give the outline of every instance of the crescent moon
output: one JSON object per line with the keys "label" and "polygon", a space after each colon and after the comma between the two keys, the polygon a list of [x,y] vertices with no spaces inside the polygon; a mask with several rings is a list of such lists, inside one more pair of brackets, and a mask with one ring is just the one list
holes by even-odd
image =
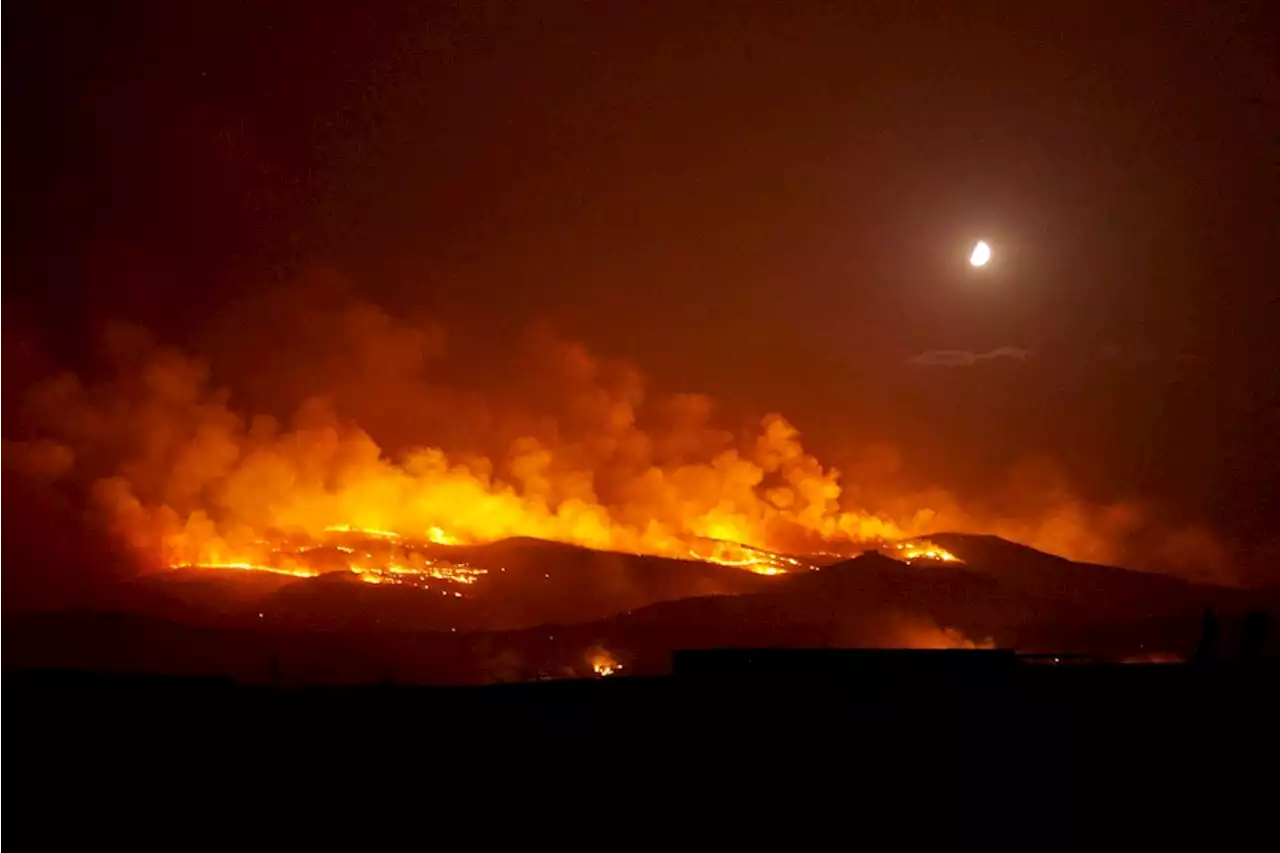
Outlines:
{"label": "crescent moon", "polygon": [[990,261],[992,254],[990,246],[987,242],[980,240],[975,245],[969,258],[969,264],[974,267],[980,267],[984,266]]}

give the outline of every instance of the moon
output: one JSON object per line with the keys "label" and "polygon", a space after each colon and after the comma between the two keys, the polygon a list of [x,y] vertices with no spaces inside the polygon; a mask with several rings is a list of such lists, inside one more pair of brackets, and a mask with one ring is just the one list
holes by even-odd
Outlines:
{"label": "moon", "polygon": [[975,245],[969,258],[969,264],[975,268],[984,266],[990,261],[992,253],[989,245],[986,241],[979,240]]}

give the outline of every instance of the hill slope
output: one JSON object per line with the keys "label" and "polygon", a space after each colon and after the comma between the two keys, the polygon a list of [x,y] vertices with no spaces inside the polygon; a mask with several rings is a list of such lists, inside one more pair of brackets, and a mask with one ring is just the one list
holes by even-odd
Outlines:
{"label": "hill slope", "polygon": [[817,570],[767,578],[722,565],[604,553],[538,541],[513,540],[467,550],[468,562],[487,571],[476,584],[441,584],[442,589],[366,584],[347,571],[307,579],[238,571],[189,570],[168,573],[123,585],[114,603],[119,614],[75,612],[5,619],[6,666],[56,666],[229,674],[252,681],[325,682],[375,681],[466,682],[589,675],[601,664],[630,673],[664,673],[675,649],[734,646],[961,647],[990,644],[1033,651],[1086,651],[1117,657],[1161,653],[1188,654],[1198,638],[1204,607],[1231,616],[1253,609],[1280,610],[1277,592],[1225,589],[1111,567],[1074,563],[991,537],[946,535],[932,538],[964,562],[901,562],[873,552]]}

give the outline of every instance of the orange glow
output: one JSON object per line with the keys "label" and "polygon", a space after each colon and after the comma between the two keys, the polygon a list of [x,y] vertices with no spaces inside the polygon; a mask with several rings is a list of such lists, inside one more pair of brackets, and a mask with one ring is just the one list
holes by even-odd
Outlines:
{"label": "orange glow", "polygon": [[594,673],[600,677],[607,677],[619,673],[624,667],[612,654],[600,647],[591,651],[587,657]]}
{"label": "orange glow", "polygon": [[952,554],[939,546],[924,540],[915,540],[908,542],[896,543],[888,547],[891,556],[909,563],[915,560],[929,560],[943,562],[961,562]]}
{"label": "orange glow", "polygon": [[741,568],[754,573],[769,576],[778,575],[807,567],[797,559],[751,547],[737,542],[709,539],[695,540],[689,551],[689,557],[697,560]]}
{"label": "orange glow", "polygon": [[393,531],[370,528],[360,528],[347,524],[325,526],[324,531],[328,533],[355,533],[364,537],[393,540],[401,538],[399,534]]}
{"label": "orange glow", "polygon": [[432,543],[447,545],[459,545],[463,544],[461,540],[448,534],[441,528],[437,526],[433,526],[427,530],[427,537]]}
{"label": "orange glow", "polygon": [[242,562],[209,562],[196,565],[183,565],[175,568],[229,569],[271,573],[296,577],[316,577],[319,573],[312,570],[300,568],[286,568]]}
{"label": "orange glow", "polygon": [[[51,378],[28,395],[27,414],[41,429],[30,441],[5,441],[5,463],[58,489],[75,482],[94,518],[152,566],[208,566],[307,577],[338,571],[354,572],[367,582],[475,584],[481,572],[468,564],[461,549],[521,536],[611,551],[709,562],[770,576],[809,570],[794,554],[851,554],[887,542],[906,542],[885,552],[909,560],[956,561],[954,556],[917,538],[944,530],[990,532],[1058,553],[1106,562],[1109,541],[1140,526],[1141,514],[1118,507],[1095,512],[1041,473],[1028,479],[1026,506],[1045,493],[1054,499],[1027,517],[987,518],[966,513],[948,492],[868,485],[897,469],[894,457],[870,457],[859,477],[846,477],[809,451],[795,426],[776,413],[736,431],[715,423],[713,401],[700,395],[655,396],[635,368],[596,358],[580,345],[538,337],[518,372],[543,383],[532,397],[480,397],[433,385],[420,360],[417,335],[369,306],[358,306],[351,336],[324,345],[367,355],[333,360],[359,372],[319,378],[343,403],[307,397],[288,427],[271,417],[234,411],[202,362],[124,336],[114,377],[90,386],[70,375]],[[355,419],[375,402],[374,412],[402,411],[398,444],[382,446]],[[387,365],[386,336],[403,333],[406,365]]]}
{"label": "orange glow", "polygon": [[[416,543],[390,531],[378,529],[365,530],[348,525],[330,526],[319,539],[273,545],[258,539],[245,548],[255,559],[238,561],[211,559],[179,565],[184,568],[232,569],[265,572],[304,578],[316,577],[326,571],[350,571],[365,583],[406,585],[426,587],[431,579],[464,585],[474,585],[487,570],[474,567],[461,560],[424,555],[413,546],[435,544],[430,539]],[[362,548],[335,544],[330,541],[334,535],[345,535],[350,541],[363,542]]]}

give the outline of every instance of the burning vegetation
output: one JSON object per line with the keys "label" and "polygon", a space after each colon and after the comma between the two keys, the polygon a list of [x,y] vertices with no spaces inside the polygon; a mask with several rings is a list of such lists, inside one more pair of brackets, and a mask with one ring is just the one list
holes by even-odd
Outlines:
{"label": "burning vegetation", "polygon": [[[115,328],[104,338],[103,374],[90,381],[69,373],[51,376],[30,386],[4,447],[5,471],[85,506],[89,517],[149,567],[217,567],[310,577],[335,571],[351,572],[367,583],[439,587],[461,595],[484,575],[456,549],[524,536],[604,550],[719,563],[770,576],[808,569],[807,554],[851,555],[876,546],[905,561],[955,561],[952,554],[917,537],[944,529],[989,531],[1070,556],[1103,557],[1100,546],[1135,526],[1135,515],[1112,508],[1094,509],[1063,495],[1034,518],[992,520],[962,510],[954,496],[937,489],[905,489],[872,508],[860,504],[869,493],[812,454],[788,419],[771,413],[739,432],[717,424],[713,401],[702,395],[655,396],[634,367],[594,357],[583,347],[537,331],[524,341],[517,380],[481,395],[433,378],[447,348],[438,327],[398,322],[373,306],[342,297],[300,309],[295,293],[255,306],[234,350],[235,358],[253,358],[243,371],[249,391],[238,396],[214,384],[211,364],[157,344],[135,328]],[[265,398],[293,414],[254,413],[246,402]],[[234,369],[236,359],[213,362]]]}
{"label": "burning vegetation", "polygon": [[587,658],[593,673],[598,677],[605,677],[620,674],[624,667],[611,652],[601,647],[596,647],[588,653]]}
{"label": "burning vegetation", "polygon": [[918,560],[945,562],[959,562],[957,557],[939,546],[926,540],[913,540],[905,542],[893,543],[889,545],[885,549],[889,555],[902,560],[908,564]]}
{"label": "burning vegetation", "polygon": [[406,585],[430,589],[433,581],[447,589],[450,585],[466,586],[474,584],[489,570],[472,566],[457,555],[442,553],[453,551],[452,544],[438,529],[426,532],[421,538],[407,538],[393,532],[379,529],[362,529],[342,525],[328,528],[316,540],[304,534],[280,535],[250,543],[244,553],[252,555],[253,559],[232,561],[210,560],[180,565],[184,568],[206,568],[260,571],[300,577],[313,577],[332,572],[350,572],[366,583]]}

